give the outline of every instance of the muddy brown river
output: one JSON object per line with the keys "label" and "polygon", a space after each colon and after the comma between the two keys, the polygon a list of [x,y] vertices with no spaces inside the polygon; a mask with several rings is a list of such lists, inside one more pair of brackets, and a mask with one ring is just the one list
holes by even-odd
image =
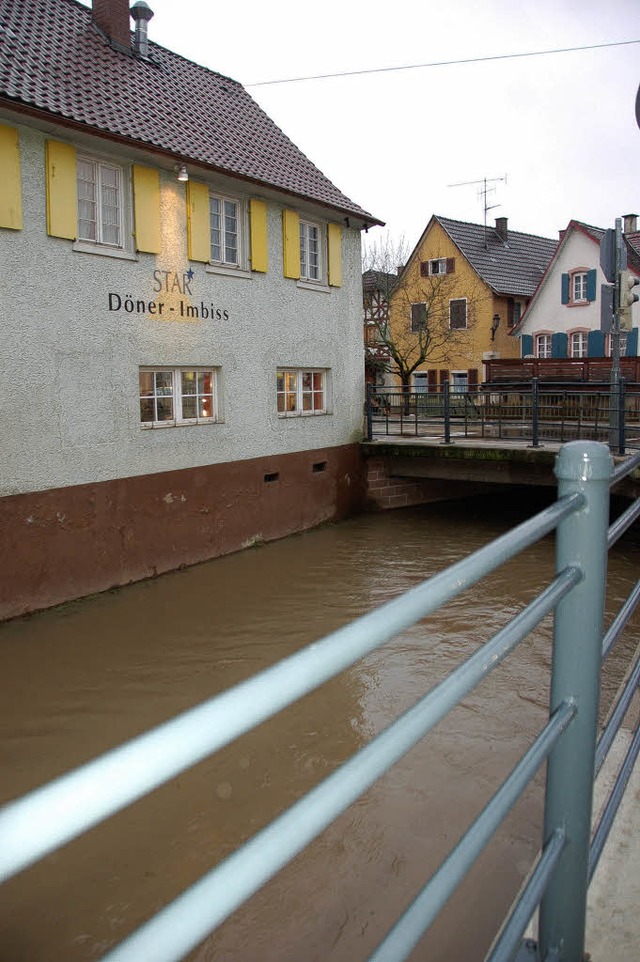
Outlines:
{"label": "muddy brown river", "polygon": [[[365,516],[0,625],[0,727],[1,803],[21,794],[245,678],[432,575],[543,506],[535,490]],[[433,686],[500,627],[552,576],[554,542],[547,538],[475,588],[253,732],[4,885],[0,907],[0,962],[89,962],[98,958],[334,769]],[[547,700],[551,626],[546,622],[443,722],[303,853],[188,957],[194,962],[357,962],[365,960],[505,777],[544,723]],[[538,848],[541,822],[541,779],[530,788],[411,957],[414,962],[480,961]],[[630,591],[640,568],[640,536],[633,530],[611,551],[608,582],[608,618]],[[603,688],[605,705],[640,638],[637,615],[605,669]]]}

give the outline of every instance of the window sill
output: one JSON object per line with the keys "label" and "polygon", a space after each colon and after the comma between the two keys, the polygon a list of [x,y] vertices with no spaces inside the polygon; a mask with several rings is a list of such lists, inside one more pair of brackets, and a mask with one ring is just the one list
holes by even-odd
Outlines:
{"label": "window sill", "polygon": [[304,280],[297,280],[297,287],[300,289],[308,290],[325,293],[331,293],[331,288],[327,285],[316,282]]}
{"label": "window sill", "polygon": [[252,275],[251,271],[222,265],[208,263],[204,266],[207,273],[225,276],[234,277],[245,279],[251,279]]}
{"label": "window sill", "polygon": [[331,412],[325,411],[311,412],[294,412],[284,413],[278,412],[277,415],[279,419],[290,419],[301,418],[318,417],[327,416]]}
{"label": "window sill", "polygon": [[119,248],[114,248],[98,244],[93,244],[81,241],[75,241],[72,246],[73,252],[78,252],[92,254],[133,261],[139,261],[138,254]]}
{"label": "window sill", "polygon": [[170,421],[147,423],[141,423],[140,428],[144,431],[161,429],[193,427],[207,425],[218,424],[222,422],[213,418],[208,418],[199,420],[174,421]]}
{"label": "window sill", "polygon": [[586,300],[581,300],[579,301],[573,301],[569,302],[566,306],[570,308],[583,307],[587,306],[593,302]]}

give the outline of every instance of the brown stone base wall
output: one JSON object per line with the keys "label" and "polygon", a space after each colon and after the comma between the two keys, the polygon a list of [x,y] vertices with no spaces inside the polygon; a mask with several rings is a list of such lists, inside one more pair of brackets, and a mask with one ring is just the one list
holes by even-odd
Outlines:
{"label": "brown stone base wall", "polygon": [[384,510],[464,497],[478,493],[481,487],[476,484],[461,481],[405,478],[393,475],[395,458],[370,457],[365,460],[366,482],[365,507],[369,510]]}
{"label": "brown stone base wall", "polygon": [[335,521],[361,510],[363,501],[363,465],[358,444],[282,455],[0,498],[0,526],[3,548],[0,554],[0,619],[5,619],[223,555],[261,541],[273,540],[329,521]]}

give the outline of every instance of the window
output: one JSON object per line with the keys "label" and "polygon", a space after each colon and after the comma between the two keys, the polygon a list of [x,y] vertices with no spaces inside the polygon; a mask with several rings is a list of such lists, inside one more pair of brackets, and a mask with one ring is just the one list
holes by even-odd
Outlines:
{"label": "window", "polygon": [[126,210],[124,169],[114,164],[87,157],[79,156],[76,163],[78,210],[78,240],[118,248],[124,248],[127,234],[125,219]]}
{"label": "window", "polygon": [[420,275],[423,277],[444,275],[455,272],[455,258],[434,258],[427,261],[420,261]]}
{"label": "window", "polygon": [[468,371],[452,371],[451,376],[451,389],[452,393],[466,393],[468,388]]}
{"label": "window", "polygon": [[167,368],[149,369],[145,368],[139,371],[140,417],[142,427],[173,426],[180,424],[208,423],[217,420],[216,371],[212,369],[200,369]]}
{"label": "window", "polygon": [[467,301],[465,297],[460,299],[453,299],[449,301],[450,315],[450,329],[466,329],[467,325]]}
{"label": "window", "polygon": [[587,272],[577,272],[572,275],[572,301],[587,301]]}
{"label": "window", "polygon": [[277,373],[277,411],[280,416],[293,416],[323,414],[327,413],[326,402],[326,370],[279,369]]}
{"label": "window", "polygon": [[541,358],[550,358],[552,355],[552,338],[551,334],[540,334],[535,337],[536,353],[536,357]]}
{"label": "window", "polygon": [[300,220],[300,280],[321,282],[322,276],[321,240],[322,235],[320,226]]}
{"label": "window", "polygon": [[418,393],[426,393],[428,389],[428,377],[427,372],[419,372],[413,374],[414,387],[414,391]]}
{"label": "window", "polygon": [[561,303],[570,307],[577,306],[584,306],[596,300],[597,292],[597,270],[584,267],[578,267],[561,275]]}
{"label": "window", "polygon": [[239,267],[241,263],[241,248],[240,244],[241,230],[241,206],[238,200],[210,192],[209,198],[210,212],[210,230],[211,262],[231,267]]}
{"label": "window", "polygon": [[570,333],[570,357],[575,358],[583,358],[588,356],[588,332],[584,331]]}
{"label": "window", "polygon": [[522,303],[509,298],[507,309],[507,324],[509,328],[515,327],[520,322],[522,314]]}
{"label": "window", "polygon": [[411,331],[415,333],[426,329],[427,323],[427,304],[423,302],[411,304]]}

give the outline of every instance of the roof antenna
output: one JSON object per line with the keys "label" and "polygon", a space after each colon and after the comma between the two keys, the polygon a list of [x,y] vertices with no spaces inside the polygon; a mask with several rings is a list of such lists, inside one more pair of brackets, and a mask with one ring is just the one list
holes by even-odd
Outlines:
{"label": "roof antenna", "polygon": [[501,205],[499,204],[487,205],[488,194],[496,191],[496,187],[487,185],[499,182],[507,183],[507,173],[502,177],[489,178],[485,177],[479,180],[450,184],[446,187],[455,187],[479,184],[478,193],[478,197],[483,197],[484,225],[484,243],[485,249],[488,249],[487,232],[487,212]]}

